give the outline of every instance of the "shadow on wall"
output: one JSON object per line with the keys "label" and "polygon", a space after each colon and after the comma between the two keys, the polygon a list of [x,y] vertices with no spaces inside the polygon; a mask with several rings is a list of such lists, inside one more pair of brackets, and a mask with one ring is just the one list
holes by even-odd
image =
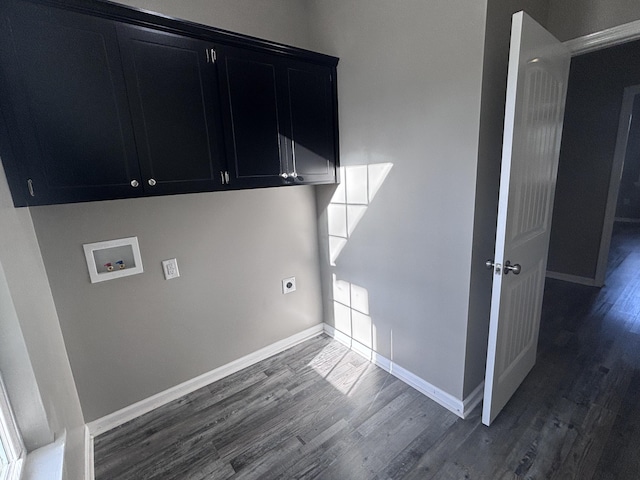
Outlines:
{"label": "shadow on wall", "polygon": [[[335,267],[339,257],[392,168],[393,163],[380,163],[375,164],[341,167],[341,175],[342,181],[334,193],[327,208],[329,259],[331,267]],[[335,329],[350,338],[351,347],[367,355],[377,350],[376,337],[376,328],[369,313],[369,294],[366,288],[341,279],[332,273],[332,285]]]}

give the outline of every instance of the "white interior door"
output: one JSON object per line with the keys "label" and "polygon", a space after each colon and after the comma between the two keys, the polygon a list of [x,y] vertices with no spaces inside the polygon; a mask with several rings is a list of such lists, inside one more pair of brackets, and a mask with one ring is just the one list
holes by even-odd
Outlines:
{"label": "white interior door", "polygon": [[494,260],[492,301],[483,409],[483,423],[489,425],[511,397],[535,363],[558,162],[570,59],[570,53],[560,42],[522,11],[513,15],[509,63],[495,255]]}

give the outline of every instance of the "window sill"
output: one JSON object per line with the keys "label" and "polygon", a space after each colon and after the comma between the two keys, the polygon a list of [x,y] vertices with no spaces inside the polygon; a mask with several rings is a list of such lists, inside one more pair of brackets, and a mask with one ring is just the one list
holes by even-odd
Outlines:
{"label": "window sill", "polygon": [[63,467],[66,432],[52,443],[44,446],[27,454],[27,456],[22,475],[21,480],[63,480]]}

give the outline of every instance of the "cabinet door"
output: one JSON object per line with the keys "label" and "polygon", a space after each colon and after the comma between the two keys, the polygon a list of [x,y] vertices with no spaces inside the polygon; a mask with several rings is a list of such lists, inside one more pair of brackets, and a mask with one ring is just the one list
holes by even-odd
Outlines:
{"label": "cabinet door", "polygon": [[2,161],[12,163],[12,170],[18,172],[11,186],[15,198],[22,196],[26,203],[35,205],[128,197],[142,194],[141,189],[132,187],[131,182],[140,178],[133,132],[131,125],[115,27],[110,21],[66,11],[25,3],[6,2],[0,10],[2,17],[0,60],[0,74],[3,115],[9,133],[3,137],[3,153],[12,152]]}
{"label": "cabinet door", "polygon": [[276,82],[279,58],[271,55],[233,48],[227,46],[222,50],[221,61],[221,84],[226,112],[225,117],[225,135],[229,168],[232,186],[246,187],[283,185],[286,181],[280,175],[286,172],[286,166],[281,163],[286,157],[286,142],[283,137],[280,121],[281,112],[284,108],[282,101],[283,94],[282,89]]}
{"label": "cabinet door", "polygon": [[330,67],[290,61],[286,68],[286,77],[287,95],[289,104],[287,125],[290,130],[287,136],[290,141],[288,161],[288,171],[293,173],[294,182],[308,184],[334,182],[336,177],[337,119],[332,72]]}
{"label": "cabinet door", "polygon": [[141,169],[145,192],[157,194],[178,193],[212,190],[221,186],[222,157],[221,146],[221,129],[219,123],[218,90],[214,59],[215,47],[205,41],[129,25],[118,25],[118,32]]}

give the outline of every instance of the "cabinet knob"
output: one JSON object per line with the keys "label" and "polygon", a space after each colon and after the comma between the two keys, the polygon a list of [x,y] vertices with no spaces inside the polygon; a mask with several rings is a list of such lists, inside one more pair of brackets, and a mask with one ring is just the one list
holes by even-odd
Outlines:
{"label": "cabinet knob", "polygon": [[289,175],[293,178],[297,178],[298,176],[297,172],[294,172]]}
{"label": "cabinet knob", "polygon": [[152,178],[148,180],[148,184],[151,186],[155,186],[157,182],[156,181],[156,180]]}
{"label": "cabinet knob", "polygon": [[282,178],[287,179],[289,176],[289,174],[285,172],[286,173],[282,173],[281,176]]}
{"label": "cabinet knob", "polygon": [[130,184],[133,188],[134,186],[134,188],[139,186],[139,182],[135,179],[130,182]]}

